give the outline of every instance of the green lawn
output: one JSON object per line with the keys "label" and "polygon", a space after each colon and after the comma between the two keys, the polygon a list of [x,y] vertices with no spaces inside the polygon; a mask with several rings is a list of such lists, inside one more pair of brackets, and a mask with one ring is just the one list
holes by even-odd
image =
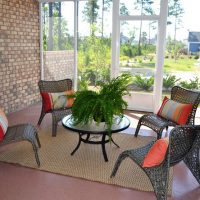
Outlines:
{"label": "green lawn", "polygon": [[[185,56],[180,58],[175,61],[174,59],[166,58],[165,57],[164,67],[164,71],[170,73],[168,72],[183,71],[187,72],[192,71],[196,71],[197,69],[198,68],[194,65],[197,61],[197,60],[193,58],[189,58]],[[149,61],[151,60],[145,60],[141,58],[143,57],[137,57],[136,61],[132,61],[132,59],[129,60],[133,62],[126,63],[128,64],[123,64],[122,67],[140,68],[154,68],[155,64],[155,60]]]}
{"label": "green lawn", "polygon": [[166,72],[181,71],[195,71],[196,69],[196,67],[194,65],[196,61],[195,59],[183,58],[181,59],[179,59],[175,61],[174,59],[165,59],[164,65],[164,69]]}

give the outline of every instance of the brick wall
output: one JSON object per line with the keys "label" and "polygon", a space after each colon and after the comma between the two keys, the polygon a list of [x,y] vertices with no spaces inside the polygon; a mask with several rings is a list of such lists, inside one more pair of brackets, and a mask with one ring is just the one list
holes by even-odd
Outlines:
{"label": "brick wall", "polygon": [[44,80],[59,80],[67,78],[69,78],[73,79],[74,73],[74,52],[73,50],[69,50],[67,51],[48,51],[44,52]]}
{"label": "brick wall", "polygon": [[40,66],[39,43],[39,3],[35,0],[0,0],[0,105],[6,112],[10,112],[18,110],[23,108],[40,100],[39,96],[37,83],[40,77]]}
{"label": "brick wall", "polygon": [[[39,3],[35,0],[0,0],[0,106],[8,113],[22,109],[41,100],[40,97],[38,87],[38,82],[40,78],[40,65],[39,28]],[[44,68],[45,80],[57,80],[67,78],[73,78],[74,70],[73,51],[49,51],[44,53]]]}

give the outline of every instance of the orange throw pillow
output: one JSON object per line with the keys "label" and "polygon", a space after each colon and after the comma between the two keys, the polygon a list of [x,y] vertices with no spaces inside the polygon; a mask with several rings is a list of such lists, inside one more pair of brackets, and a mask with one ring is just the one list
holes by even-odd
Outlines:
{"label": "orange throw pillow", "polygon": [[169,139],[167,136],[166,138],[162,138],[156,141],[147,154],[144,159],[142,167],[153,167],[161,164],[165,158],[166,153],[169,145]]}
{"label": "orange throw pillow", "polygon": [[180,125],[185,125],[187,122],[189,116],[193,108],[193,105],[191,104],[185,104],[179,103],[175,101],[169,99],[165,96],[163,100],[162,104],[157,114],[162,117],[166,119],[170,120]]}

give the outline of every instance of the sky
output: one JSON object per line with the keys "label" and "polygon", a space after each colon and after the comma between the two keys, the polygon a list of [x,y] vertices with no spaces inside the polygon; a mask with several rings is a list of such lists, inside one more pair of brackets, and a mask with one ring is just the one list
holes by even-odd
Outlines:
{"label": "sky", "polygon": [[200,33],[200,20],[199,22],[200,16],[200,0],[182,0],[183,4],[183,9],[184,7],[185,12],[182,19],[184,26],[185,27],[179,30],[178,31],[177,35],[179,38],[186,39],[188,36],[188,31],[199,31]]}
{"label": "sky", "polygon": [[[182,20],[183,23],[181,28],[177,30],[177,38],[179,38],[179,40],[186,40],[188,36],[188,31],[200,31],[200,21],[199,23],[200,15],[200,0],[181,0],[183,6],[184,12]],[[68,23],[69,29],[70,34],[73,34],[74,23],[73,18],[74,20],[73,6],[73,2],[65,2],[63,8],[63,16],[67,19]],[[81,22],[79,24],[79,31],[80,35],[88,35],[89,33],[89,24],[88,24],[82,20],[83,19],[83,15],[81,10],[83,9],[85,2],[80,2],[79,5],[80,6],[79,11],[79,19],[81,19]],[[107,19],[105,22],[105,32],[107,31],[108,33],[112,31],[111,20],[107,13]],[[174,30],[172,25],[168,25],[170,26],[167,26],[167,35],[173,35],[173,30]],[[128,8],[130,8],[130,0],[123,0],[119,1],[122,3],[126,3]],[[159,2],[159,0],[154,1]],[[110,16],[112,16],[111,13]]]}

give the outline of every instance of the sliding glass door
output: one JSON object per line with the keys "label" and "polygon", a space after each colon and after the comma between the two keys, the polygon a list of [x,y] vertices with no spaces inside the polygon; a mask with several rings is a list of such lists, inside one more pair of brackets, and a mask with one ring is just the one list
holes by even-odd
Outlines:
{"label": "sliding glass door", "polygon": [[130,86],[131,92],[131,96],[127,97],[129,101],[129,108],[140,110],[152,111],[153,105],[154,84],[155,76],[156,47],[157,42],[158,22],[156,21],[143,21],[135,20],[133,21],[121,21],[120,26],[120,59],[119,68],[120,73],[131,73],[133,77],[133,82]]}
{"label": "sliding glass door", "polygon": [[[160,100],[161,89],[162,71],[162,65],[164,57],[164,47],[165,37],[158,37],[162,34],[165,34],[165,30],[167,13],[167,2],[158,0],[151,1],[145,0],[136,0],[132,1],[122,0],[116,0],[116,7],[119,11],[118,14],[112,14],[118,19],[113,27],[116,32],[115,39],[120,44],[112,47],[118,49],[116,53],[113,51],[113,56],[117,61],[113,64],[113,68],[119,68],[116,70],[112,70],[116,72],[116,75],[124,73],[131,73],[133,77],[133,82],[130,86],[131,91],[131,95],[126,97],[130,109],[145,111],[155,111]],[[160,15],[161,9],[164,15]]]}

